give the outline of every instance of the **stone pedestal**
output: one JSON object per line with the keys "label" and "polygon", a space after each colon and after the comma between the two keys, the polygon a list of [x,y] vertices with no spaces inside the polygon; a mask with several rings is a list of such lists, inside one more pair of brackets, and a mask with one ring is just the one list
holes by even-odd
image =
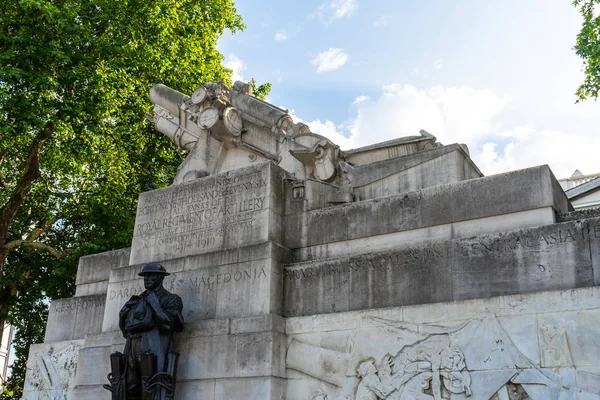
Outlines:
{"label": "stone pedestal", "polygon": [[[352,171],[355,187],[308,179],[301,180],[269,161],[140,194],[132,248],[81,258],[78,272],[76,296],[51,303],[45,343],[32,346],[24,399],[109,399],[110,393],[102,388],[109,370],[109,353],[122,350],[125,340],[118,329],[118,310],[131,296],[143,292],[143,281],[137,274],[146,262],[159,262],[172,274],[164,280],[165,288],[183,298],[185,330],[176,335],[176,349],[180,354],[176,399],[245,400],[295,400],[377,398],[404,400],[418,398],[439,400],[572,399],[600,399],[600,374],[597,315],[600,309],[600,213],[575,214],[547,165],[489,177],[481,177],[462,146],[453,145],[368,163],[373,154],[391,154],[378,148],[350,154],[357,162]],[[444,173],[435,167],[439,163],[452,166]]]}
{"label": "stone pedestal", "polygon": [[346,151],[301,123],[294,123],[287,111],[252,97],[249,85],[238,82],[232,87],[208,82],[189,96],[159,84],[151,90],[155,128],[189,153],[170,187],[140,194],[131,248],[80,258],[75,297],[52,301],[44,343],[31,346],[23,400],[108,400],[109,354],[123,349],[125,341],[118,327],[118,310],[132,296],[143,292],[143,282],[138,273],[146,262],[161,263],[170,273],[163,285],[183,299],[185,329],[174,338],[180,356],[175,400],[468,400],[600,400],[600,211],[576,213],[547,165],[483,178],[464,144],[441,145],[429,132]]}
{"label": "stone pedestal", "polygon": [[[285,395],[285,356],[287,346],[283,313],[283,266],[291,261],[291,251],[282,245],[282,219],[286,173],[271,162],[257,165],[140,195],[132,248],[83,258],[79,266],[76,297],[54,301],[51,305],[46,335],[46,344],[33,346],[30,369],[44,375],[46,366],[41,369],[37,353],[57,351],[51,343],[71,343],[80,362],[73,364],[73,377],[62,384],[71,398],[104,399],[111,395],[101,387],[107,383],[109,354],[122,349],[125,341],[118,328],[118,311],[129,298],[143,291],[143,279],[137,275],[146,262],[159,262],[172,274],[164,280],[164,288],[181,296],[184,304],[185,331],[176,336],[176,349],[180,354],[176,399],[198,398],[198,393],[203,393],[202,398],[248,399],[247,386],[251,384],[254,399],[278,399]],[[27,387],[27,398],[34,398],[39,394],[52,396],[56,388],[48,388],[46,382],[40,381]]]}

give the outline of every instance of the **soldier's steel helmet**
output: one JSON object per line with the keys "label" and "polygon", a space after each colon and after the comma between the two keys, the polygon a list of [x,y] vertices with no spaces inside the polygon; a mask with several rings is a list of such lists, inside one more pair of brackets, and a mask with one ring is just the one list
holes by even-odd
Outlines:
{"label": "soldier's steel helmet", "polygon": [[144,266],[142,270],[138,275],[143,276],[147,274],[157,274],[166,276],[171,274],[165,270],[165,269],[162,265],[154,263],[149,263]]}

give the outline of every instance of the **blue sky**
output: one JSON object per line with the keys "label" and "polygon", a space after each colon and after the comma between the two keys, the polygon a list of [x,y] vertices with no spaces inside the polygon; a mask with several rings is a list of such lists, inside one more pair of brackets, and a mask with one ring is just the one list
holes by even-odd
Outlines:
{"label": "blue sky", "polygon": [[460,142],[469,145],[472,157],[486,174],[548,163],[559,178],[569,176],[577,168],[585,174],[600,172],[600,102],[589,101],[575,105],[574,92],[583,78],[581,61],[572,50],[581,22],[580,16],[569,0],[438,1],[340,0],[315,1],[269,0],[237,0],[236,5],[247,26],[244,32],[224,35],[219,42],[219,48],[238,79],[256,78],[260,82],[272,82],[273,88],[268,101],[291,110],[295,119],[305,121],[314,132],[326,135],[345,150],[396,137],[418,134],[419,129],[426,129],[445,144]]}

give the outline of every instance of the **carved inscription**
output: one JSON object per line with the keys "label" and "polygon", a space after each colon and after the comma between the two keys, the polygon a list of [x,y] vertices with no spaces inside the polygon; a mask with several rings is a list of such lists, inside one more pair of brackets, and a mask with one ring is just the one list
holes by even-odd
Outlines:
{"label": "carved inscription", "polygon": [[[169,280],[164,280],[164,287],[169,291],[180,293],[184,291],[197,291],[203,289],[210,289],[222,285],[239,284],[268,278],[266,269],[263,265],[258,267],[246,268],[224,272],[192,272],[184,276],[180,275],[172,275]],[[140,286],[133,286],[109,291],[109,300],[122,299],[126,300],[132,296],[139,295],[145,290],[140,282]]]}
{"label": "carved inscription", "polygon": [[[503,235],[479,238],[481,239],[470,239],[462,240],[455,242],[460,254],[464,256],[474,256],[483,255],[500,252],[511,252],[521,250],[540,250],[546,248],[552,248],[564,244],[587,241],[588,233],[587,227],[579,227],[573,226],[573,228],[565,228],[561,230],[550,231],[540,230],[532,231],[518,235]],[[595,235],[597,230],[592,230],[591,234]],[[600,235],[600,229],[598,229],[597,234]]]}
{"label": "carved inscription", "polygon": [[141,286],[139,287],[132,287],[124,288],[116,290],[111,290],[109,293],[109,300],[120,299],[128,299],[132,296],[136,295],[140,295],[145,289]]}
{"label": "carved inscription", "polygon": [[234,272],[230,272],[211,274],[203,274],[189,278],[189,285],[190,289],[210,288],[217,285],[232,284],[265,278],[267,277],[267,275],[264,267],[259,268],[255,268],[240,270]]}
{"label": "carved inscription", "polygon": [[389,252],[365,254],[347,258],[347,259],[328,262],[319,262],[314,266],[304,264],[300,266],[285,269],[285,279],[301,280],[333,275],[339,275],[356,274],[371,270],[378,270],[404,266],[416,266],[429,265],[443,258],[486,257],[494,253],[512,253],[520,251],[541,251],[555,249],[559,246],[577,243],[586,243],[590,237],[600,238],[600,225],[588,227],[572,224],[556,230],[539,229],[527,231],[518,234],[492,235],[475,238],[438,243],[421,248],[417,247]]}
{"label": "carved inscription", "polygon": [[75,311],[79,309],[87,309],[100,307],[104,307],[105,303],[105,299],[102,295],[102,297],[97,297],[93,299],[82,299],[80,298],[68,301],[64,301],[52,302],[52,308],[53,312],[58,314]]}
{"label": "carved inscription", "polygon": [[210,178],[202,185],[187,185],[176,187],[166,193],[150,195],[140,201],[134,235],[140,238],[141,248],[146,249],[157,246],[168,247],[176,251],[211,247],[220,245],[220,240],[223,236],[248,232],[252,229],[256,216],[256,212],[266,208],[266,188],[268,184],[264,172],[260,171],[232,177],[215,176]]}
{"label": "carved inscription", "polygon": [[440,244],[434,244],[434,245],[422,248],[410,248],[399,251],[360,255],[337,262],[333,262],[325,265],[321,264],[313,267],[295,268],[289,268],[285,270],[285,278],[297,280],[315,278],[321,276],[338,275],[342,275],[350,273],[363,273],[372,270],[380,270],[403,266],[408,267],[417,267],[420,265],[431,263],[446,257],[446,250],[444,246]]}

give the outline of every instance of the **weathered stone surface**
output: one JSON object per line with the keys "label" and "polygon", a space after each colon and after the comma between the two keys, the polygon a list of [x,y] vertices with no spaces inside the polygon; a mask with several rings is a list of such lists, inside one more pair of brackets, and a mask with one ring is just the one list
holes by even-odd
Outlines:
{"label": "weathered stone surface", "polygon": [[590,252],[592,259],[593,268],[594,274],[594,285],[600,285],[600,218],[589,219],[588,221],[590,240]]}
{"label": "weathered stone surface", "polygon": [[[168,90],[158,94],[156,126],[190,153],[172,187],[144,193],[140,197],[132,248],[82,258],[78,271],[76,297],[52,302],[45,344],[33,349],[24,400],[79,398],[99,400],[110,396],[102,387],[109,371],[109,353],[123,350],[125,339],[118,328],[118,311],[129,298],[144,291],[140,270],[146,262],[161,262],[171,274],[164,281],[165,288],[184,299],[185,330],[176,334],[175,351],[180,352],[176,400],[203,398],[211,400],[267,400],[462,399],[493,400],[600,399],[600,325],[600,240],[600,213],[574,213],[548,166],[544,166],[483,178],[463,145],[440,146],[429,133],[345,152],[299,125],[294,125],[283,111],[245,97],[238,87],[234,106],[252,113],[249,104],[261,104],[260,118],[242,114],[245,126],[232,125],[228,117],[211,119],[211,127],[201,127],[191,116],[217,107]],[[176,129],[178,118],[185,118],[204,139]],[[210,84],[194,95],[216,88]],[[266,126],[257,125],[263,118],[271,120]],[[298,129],[297,134],[283,135],[289,129]],[[271,110],[282,120],[272,120]]]}
{"label": "weathered stone surface", "polygon": [[181,380],[208,379],[235,377],[235,371],[236,343],[233,338],[227,335],[220,335],[218,336],[195,338],[191,339],[179,345],[179,350],[182,355],[179,361],[178,376]]}
{"label": "weathered stone surface", "polygon": [[364,200],[399,194],[436,186],[482,177],[483,175],[475,165],[461,146],[457,144],[452,144],[405,156],[372,163],[349,170],[348,176],[354,193],[359,199]]}
{"label": "weathered stone surface", "polygon": [[[171,273],[164,281],[165,288],[181,297],[184,303],[184,319],[188,322],[198,322],[205,319],[219,318],[245,317],[272,314],[281,314],[283,285],[282,268],[282,261],[290,260],[289,251],[273,243],[268,242],[251,246],[235,248],[220,252],[206,253],[162,262]],[[131,266],[112,271],[106,299],[109,309],[118,310],[131,295],[139,295],[144,290],[142,277],[137,276],[141,266]],[[103,331],[118,330],[118,312],[104,314]]]}
{"label": "weathered stone surface", "polygon": [[600,208],[589,208],[591,209],[586,209],[574,211],[557,215],[557,222],[566,222],[576,220],[580,220],[592,218],[600,218]]}
{"label": "weathered stone surface", "polygon": [[[600,308],[600,289],[596,287],[563,291],[541,292],[520,295],[521,303],[531,305],[549,303],[548,309],[530,308],[522,309],[523,314],[513,315],[513,309],[498,307],[513,296],[495,298],[393,308],[387,309],[385,315],[377,310],[287,318],[287,333],[290,338],[288,353],[288,399],[359,399],[361,395],[372,395],[382,399],[433,398],[431,390],[440,390],[440,398],[450,398],[445,388],[456,390],[452,398],[469,398],[485,400],[516,399],[515,395],[528,393],[530,400],[565,399],[597,399],[600,385],[600,366],[598,360],[600,326],[596,322]],[[328,371],[323,371],[319,360],[330,360]],[[360,369],[364,362],[373,362],[374,370]],[[379,388],[389,388],[379,392],[373,391],[376,382],[381,382]],[[451,374],[456,385],[446,381]],[[437,363],[437,371],[430,366]],[[412,385],[421,381],[428,384]],[[422,374],[416,372],[417,364]],[[396,386],[387,385],[397,381]]]}
{"label": "weathered stone surface", "polygon": [[380,161],[409,155],[421,152],[441,146],[433,135],[426,131],[420,129],[419,136],[414,136],[402,137],[382,142],[369,145],[359,148],[344,151],[346,161],[354,165],[360,166]]}
{"label": "weathered stone surface", "polygon": [[[285,377],[285,366],[286,338],[282,333],[264,331],[245,334],[218,334],[206,336],[195,336],[185,332],[176,336],[175,350],[180,353],[177,379],[183,381],[232,378],[237,377],[249,377],[272,376]],[[82,372],[78,374],[76,384],[82,386],[108,383],[105,378],[109,372],[109,367],[106,361],[111,353],[123,349],[119,342],[100,346],[86,346],[80,350],[80,367]]]}
{"label": "weathered stone surface", "polygon": [[130,260],[130,264],[161,261],[179,257],[258,243],[271,240],[277,242],[281,240],[282,185],[284,173],[282,169],[271,163],[263,163],[227,173],[203,178],[184,184],[140,194]]}
{"label": "weathered stone surface", "polygon": [[97,294],[105,294],[110,273],[112,269],[123,267],[128,265],[130,256],[130,249],[126,248],[82,257],[79,259],[79,263],[77,271],[76,284],[76,292],[75,296],[85,296]]}
{"label": "weathered stone surface", "polygon": [[386,250],[408,248],[412,246],[444,241],[518,229],[529,228],[548,224],[554,220],[554,210],[550,207],[536,209],[489,217],[451,223],[372,236],[310,246],[299,248],[292,251],[294,261],[298,262],[351,255],[355,255],[377,250]]}
{"label": "weathered stone surface", "polygon": [[[291,249],[354,239],[457,222],[544,208],[551,208],[557,212],[568,212],[570,207],[567,199],[547,165],[430,188],[408,193],[318,210],[310,211],[304,214],[287,215],[284,219],[284,223],[293,225],[294,231],[286,230],[284,245]],[[553,223],[554,217],[550,220],[546,219],[538,221],[536,226]],[[326,225],[329,229],[320,229]]]}
{"label": "weathered stone surface", "polygon": [[[110,354],[117,350],[122,352],[122,349],[117,349],[110,346],[105,346],[101,347],[85,347],[79,350],[78,372],[76,379],[76,386],[82,386],[108,384],[107,376],[110,372],[110,364],[106,361],[110,359]],[[104,397],[109,392],[104,391]]]}
{"label": "weathered stone surface", "polygon": [[223,319],[208,319],[193,323],[185,323],[183,332],[178,335],[184,341],[189,338],[222,335],[226,335],[231,333],[231,320],[227,318]]}
{"label": "weathered stone surface", "polygon": [[286,267],[284,285],[285,300],[284,311],[285,316],[294,316],[386,307],[395,305],[432,303],[452,300],[452,276],[448,273],[447,260],[444,247],[439,244],[395,252],[376,253],[332,260],[301,263]]}
{"label": "weathered stone surface", "polygon": [[214,400],[246,399],[251,400],[261,400],[265,399],[278,400],[286,400],[286,380],[279,378],[262,377],[260,378],[253,378],[220,380],[216,382]]}
{"label": "weathered stone surface", "polygon": [[231,334],[247,333],[269,331],[284,333],[285,331],[285,319],[278,315],[268,314],[259,316],[231,319]]}
{"label": "weathered stone surface", "polygon": [[599,240],[589,233],[589,227],[587,223],[572,222],[503,234],[491,235],[487,237],[461,240],[454,243],[452,255],[458,267],[452,269],[454,300],[492,296],[503,294],[524,293],[533,291],[590,286],[594,285],[594,276],[590,251],[591,245]]}
{"label": "weathered stone surface", "polygon": [[177,383],[177,388],[176,399],[182,399],[180,400],[191,399],[202,399],[213,400],[215,393],[215,380],[199,380],[195,381],[183,381]]}
{"label": "weathered stone surface", "polygon": [[285,336],[280,333],[274,332],[259,332],[261,333],[238,334],[236,338],[236,353],[235,376],[240,377],[268,376],[285,377],[285,362],[286,346],[287,342]]}
{"label": "weathered stone surface", "polygon": [[72,399],[105,399],[107,392],[101,385],[90,385],[88,386],[75,386],[72,392]]}
{"label": "weathered stone surface", "polygon": [[79,350],[83,343],[82,339],[73,341],[58,341],[51,344],[35,344],[31,345],[27,362],[27,379],[24,384],[22,400],[61,399],[73,398],[72,391],[75,385],[76,374],[79,368],[78,363],[78,358]]}
{"label": "weathered stone surface", "polygon": [[90,296],[85,296],[53,300],[50,305],[48,318],[45,335],[45,342],[53,342],[77,339],[82,339],[88,334],[93,334],[101,331],[103,318],[105,309],[105,295],[94,295]]}
{"label": "weathered stone surface", "polygon": [[286,316],[294,316],[404,305],[479,298],[537,291],[590,286],[594,285],[594,272],[592,254],[599,255],[591,249],[598,246],[599,238],[595,231],[595,222],[585,223],[575,221],[532,229],[496,234],[360,255],[292,264],[285,267],[285,299],[284,312]]}

